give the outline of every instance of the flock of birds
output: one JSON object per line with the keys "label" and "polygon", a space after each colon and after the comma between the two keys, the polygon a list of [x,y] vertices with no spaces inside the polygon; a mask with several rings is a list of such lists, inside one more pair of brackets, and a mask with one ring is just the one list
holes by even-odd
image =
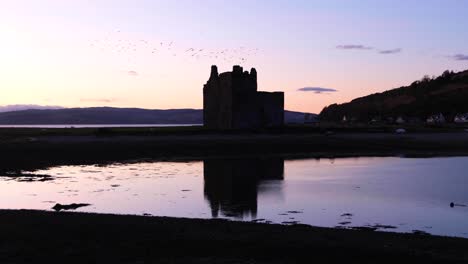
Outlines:
{"label": "flock of birds", "polygon": [[94,48],[102,52],[112,52],[126,57],[130,63],[135,57],[140,55],[149,56],[166,56],[187,58],[196,60],[203,59],[209,59],[216,60],[216,62],[224,62],[234,64],[243,64],[261,51],[257,48],[250,48],[241,46],[235,48],[211,49],[200,47],[182,47],[178,45],[173,41],[150,41],[142,39],[138,40],[132,40],[121,38],[114,40],[108,37],[102,40],[95,40],[90,43],[90,47]]}

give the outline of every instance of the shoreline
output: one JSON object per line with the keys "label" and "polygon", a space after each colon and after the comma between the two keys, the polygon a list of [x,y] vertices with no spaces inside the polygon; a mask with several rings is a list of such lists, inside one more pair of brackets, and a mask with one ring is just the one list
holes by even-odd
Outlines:
{"label": "shoreline", "polygon": [[[0,262],[11,263],[39,262],[58,263],[108,262],[125,263],[292,263],[323,261],[330,263],[395,263],[405,261],[432,263],[459,263],[468,262],[468,239],[420,234],[383,232],[378,231],[317,227],[302,224],[286,225],[239,222],[220,219],[197,219],[145,216],[23,210],[0,210],[0,231],[4,240],[0,240]],[[145,134],[144,130],[138,129],[136,134],[106,129],[96,134],[96,130],[72,129],[69,135],[61,129],[43,131],[34,129],[12,136],[0,129],[0,141],[1,157],[0,172],[15,175],[52,166],[118,163],[125,162],[178,160],[182,161],[244,157],[282,157],[287,159],[402,156],[407,157],[468,156],[468,132],[417,132],[401,134],[378,132],[292,133],[212,133],[183,131],[179,133]]]}
{"label": "shoreline", "polygon": [[398,261],[411,261],[433,263],[459,263],[468,260],[468,239],[425,235],[326,228],[301,225],[285,225],[239,222],[217,219],[210,220],[148,216],[117,215],[69,212],[55,212],[24,210],[0,210],[0,231],[2,235],[0,261],[9,263],[38,262],[54,262],[80,263],[87,261],[126,263],[143,263],[155,261],[165,263],[297,263],[316,260],[325,260],[329,263],[394,263]]}
{"label": "shoreline", "polygon": [[[211,158],[245,156],[279,156],[287,158],[337,158],[341,157],[378,156],[428,157],[441,156],[468,156],[468,132],[436,132],[395,134],[383,132],[375,133],[368,132],[296,133],[190,133],[185,130],[181,133],[153,134],[148,135],[142,134],[133,135],[129,133],[106,132],[105,135],[95,134],[86,129],[77,129],[71,134],[66,134],[62,129],[42,131],[35,129],[29,130],[14,137],[0,131],[0,149],[2,149],[0,171],[21,169],[28,170],[57,165],[68,165],[110,163],[141,159],[156,160],[171,160],[175,159],[196,160]],[[143,133],[139,128],[137,133]]]}

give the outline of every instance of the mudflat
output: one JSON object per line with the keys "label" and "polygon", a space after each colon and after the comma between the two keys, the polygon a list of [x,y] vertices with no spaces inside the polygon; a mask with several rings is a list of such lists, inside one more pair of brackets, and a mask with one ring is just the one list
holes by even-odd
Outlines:
{"label": "mudflat", "polygon": [[296,132],[266,133],[209,133],[186,128],[186,130],[163,133],[152,132],[148,129],[139,128],[131,130],[126,130],[58,129],[24,129],[16,132],[9,129],[0,131],[0,156],[5,164],[14,167],[36,167],[36,164],[44,164],[53,163],[53,165],[68,164],[99,163],[103,162],[145,158],[154,158],[159,159],[180,157],[197,159],[207,157],[215,157],[237,155],[268,155],[324,157],[369,156],[393,156],[397,155],[416,156],[455,156],[468,155],[468,132],[463,131],[435,132],[413,132],[402,134],[383,132],[376,133],[370,132],[335,132],[326,133],[300,131]]}

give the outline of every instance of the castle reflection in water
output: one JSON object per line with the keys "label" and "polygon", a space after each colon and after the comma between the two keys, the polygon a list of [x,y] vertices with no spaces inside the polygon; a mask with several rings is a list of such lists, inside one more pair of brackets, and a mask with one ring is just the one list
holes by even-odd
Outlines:
{"label": "castle reflection in water", "polygon": [[[256,218],[257,210],[257,199],[260,191],[259,187],[262,182],[270,180],[281,181],[284,179],[284,159],[280,158],[237,158],[233,159],[212,159],[204,160],[204,191],[205,197],[210,205],[213,217],[218,217],[221,212],[223,216],[241,218],[248,215]],[[261,191],[267,191],[269,188],[262,188]]]}

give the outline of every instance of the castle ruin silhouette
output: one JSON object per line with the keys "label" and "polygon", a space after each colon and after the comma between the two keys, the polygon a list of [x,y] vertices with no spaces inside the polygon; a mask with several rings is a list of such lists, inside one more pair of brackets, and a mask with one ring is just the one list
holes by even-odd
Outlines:
{"label": "castle ruin silhouette", "polygon": [[283,125],[284,121],[284,92],[261,92],[257,91],[257,71],[253,67],[249,73],[239,66],[233,66],[233,71],[218,74],[217,66],[213,65],[211,68],[211,74],[209,80],[204,86],[203,90],[204,100],[204,126],[211,129],[243,129],[273,127],[278,127]]}

